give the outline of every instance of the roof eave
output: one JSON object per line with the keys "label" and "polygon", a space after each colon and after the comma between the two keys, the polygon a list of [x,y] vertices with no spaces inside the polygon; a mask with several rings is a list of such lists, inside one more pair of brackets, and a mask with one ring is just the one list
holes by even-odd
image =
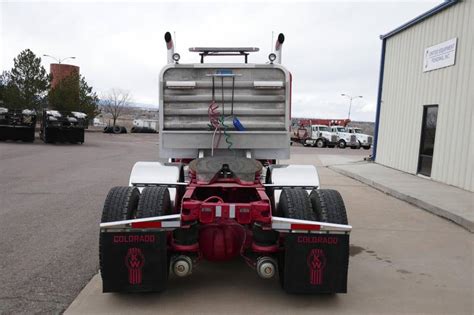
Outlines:
{"label": "roof eave", "polygon": [[401,32],[408,28],[409,28],[415,25],[436,14],[455,4],[456,4],[461,1],[459,0],[448,0],[444,2],[424,13],[418,16],[402,25],[386,34],[379,37],[383,40],[384,40]]}

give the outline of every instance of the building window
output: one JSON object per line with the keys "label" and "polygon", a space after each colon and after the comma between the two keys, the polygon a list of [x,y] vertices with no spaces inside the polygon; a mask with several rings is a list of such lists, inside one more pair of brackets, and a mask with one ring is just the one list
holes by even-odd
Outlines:
{"label": "building window", "polygon": [[427,176],[431,176],[431,172],[433,156],[435,140],[437,120],[438,110],[438,105],[429,105],[425,106],[424,105],[422,123],[421,138],[419,158],[418,165],[418,173]]}

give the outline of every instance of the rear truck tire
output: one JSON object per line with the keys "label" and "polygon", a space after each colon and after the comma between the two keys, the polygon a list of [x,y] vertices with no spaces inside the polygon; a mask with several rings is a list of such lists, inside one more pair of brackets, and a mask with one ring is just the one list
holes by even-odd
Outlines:
{"label": "rear truck tire", "polygon": [[309,196],[315,216],[316,221],[347,225],[348,223],[347,215],[345,206],[342,197],[338,191],[330,189],[314,189]]}
{"label": "rear truck tire", "polygon": [[[171,203],[169,191],[167,187],[160,186],[162,187],[145,187],[142,191],[138,204],[136,215],[136,218],[143,218],[161,216],[167,215],[171,214]],[[167,254],[166,265],[166,272],[165,279],[167,280],[169,276],[170,264],[170,258]],[[156,290],[151,290],[148,292],[158,292],[162,291],[166,289],[166,282],[160,289]],[[163,234],[166,236],[166,232],[160,232]],[[167,251],[166,247],[164,250]]]}
{"label": "rear truck tire", "polygon": [[[331,294],[347,292],[347,278],[349,258],[349,234],[316,234],[304,232],[299,233],[289,233],[284,236],[285,250],[280,253],[279,260],[279,267],[280,281],[284,290],[288,293],[295,294]],[[314,189],[308,197],[312,205],[313,217],[318,221],[323,221],[341,224],[347,224],[347,217],[343,201],[339,193],[334,190],[326,190]]]}
{"label": "rear truck tire", "polygon": [[167,215],[171,213],[171,206],[170,195],[167,187],[145,187],[142,192],[139,201],[136,214],[136,218],[142,218]]}
{"label": "rear truck tire", "polygon": [[363,149],[368,150],[372,147],[370,145],[368,146],[363,146]]}
{"label": "rear truck tire", "polygon": [[284,188],[281,193],[280,197],[279,202],[277,213],[286,218],[306,220],[314,221],[315,219],[310,200],[308,194],[305,189],[297,188]]}
{"label": "rear truck tire", "polygon": [[318,139],[316,142],[316,147],[320,148],[324,148],[326,146],[325,142],[321,139]]}
{"label": "rear truck tire", "polygon": [[[140,194],[137,188],[131,187],[113,187],[109,192],[106,198],[104,205],[101,219],[101,223],[118,221],[131,219],[135,214],[138,204]],[[104,272],[103,259],[103,250],[105,246],[103,236],[101,232],[99,243],[99,259],[101,272]]]}
{"label": "rear truck tire", "polygon": [[[284,188],[281,192],[277,211],[278,215],[286,218],[315,221],[315,217],[308,194],[305,189],[297,188]],[[280,284],[286,292],[285,277],[285,253],[283,250],[278,256],[278,267]]]}
{"label": "rear truck tire", "polygon": [[346,142],[344,140],[340,140],[338,143],[338,148],[344,149],[345,147],[346,149]]}

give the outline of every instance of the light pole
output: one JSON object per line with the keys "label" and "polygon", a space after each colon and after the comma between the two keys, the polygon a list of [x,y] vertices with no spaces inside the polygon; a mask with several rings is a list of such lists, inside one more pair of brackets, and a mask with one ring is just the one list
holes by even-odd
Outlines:
{"label": "light pole", "polygon": [[60,64],[65,60],[70,59],[74,59],[77,57],[72,56],[63,58],[61,59],[62,58],[57,58],[53,56],[45,54],[42,55],[45,57],[49,57],[57,61],[59,65]]}
{"label": "light pole", "polygon": [[363,96],[353,96],[346,94],[342,93],[344,94],[341,94],[341,96],[345,96],[349,98],[350,102],[349,104],[348,119],[350,119],[350,115],[352,103],[352,100],[358,98],[363,98]]}

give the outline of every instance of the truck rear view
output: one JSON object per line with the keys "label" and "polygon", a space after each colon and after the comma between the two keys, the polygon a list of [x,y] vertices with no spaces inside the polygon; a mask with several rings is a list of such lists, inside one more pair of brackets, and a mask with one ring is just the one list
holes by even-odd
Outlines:
{"label": "truck rear view", "polygon": [[[132,170],[128,186],[115,187],[110,190],[104,205],[100,227],[100,265],[104,292],[141,292],[164,291],[170,272],[179,277],[190,276],[196,265],[203,261],[227,261],[241,257],[263,280],[278,276],[283,289],[291,293],[346,293],[349,250],[349,234],[351,230],[342,198],[336,190],[320,189],[318,173],[313,165],[276,165],[276,159],[288,159],[290,155],[289,135],[291,99],[291,75],[281,64],[281,51],[284,37],[281,33],[267,64],[248,64],[249,54],[259,49],[251,47],[219,48],[190,48],[199,55],[202,62],[193,64],[179,64],[179,56],[174,51],[171,35],[167,32],[165,39],[168,51],[168,64],[162,71],[160,77],[160,128],[159,151],[160,157],[169,159],[170,163],[148,162],[137,162]],[[203,63],[210,56],[230,56],[241,56],[243,63]]]}

